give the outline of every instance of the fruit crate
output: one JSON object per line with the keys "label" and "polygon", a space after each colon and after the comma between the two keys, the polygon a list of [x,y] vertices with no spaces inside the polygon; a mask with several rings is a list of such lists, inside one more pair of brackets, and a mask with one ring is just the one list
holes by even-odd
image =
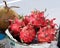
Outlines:
{"label": "fruit crate", "polygon": [[20,43],[15,39],[13,37],[9,32],[8,28],[5,32],[7,35],[9,39],[8,40],[10,41],[10,45],[14,48],[53,48],[51,47],[55,48],[59,48],[57,46],[57,41],[53,41],[50,43],[45,43],[33,44],[28,45],[26,44],[22,44]]}

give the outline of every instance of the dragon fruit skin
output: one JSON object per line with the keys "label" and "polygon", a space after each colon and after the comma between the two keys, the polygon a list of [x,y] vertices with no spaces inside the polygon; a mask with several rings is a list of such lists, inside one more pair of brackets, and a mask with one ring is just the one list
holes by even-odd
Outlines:
{"label": "dragon fruit skin", "polygon": [[20,37],[21,41],[25,42],[26,43],[31,43],[34,39],[36,35],[35,31],[31,25],[28,25],[24,27],[20,33]]}
{"label": "dragon fruit skin", "polygon": [[37,37],[39,42],[50,42],[54,40],[55,40],[56,30],[57,29],[51,28],[45,27],[47,28],[40,28],[40,30],[38,32]]}
{"label": "dragon fruit skin", "polygon": [[24,17],[24,21],[26,24],[30,24],[34,26],[39,27],[43,25],[44,26],[46,25],[44,24],[45,22],[44,12],[43,11],[41,12],[37,10],[38,11],[32,11],[31,14]]}
{"label": "dragon fruit skin", "polygon": [[22,27],[25,26],[24,22],[21,20],[17,18],[14,20],[10,20],[10,24],[9,28],[11,32],[14,36],[18,35],[21,30]]}

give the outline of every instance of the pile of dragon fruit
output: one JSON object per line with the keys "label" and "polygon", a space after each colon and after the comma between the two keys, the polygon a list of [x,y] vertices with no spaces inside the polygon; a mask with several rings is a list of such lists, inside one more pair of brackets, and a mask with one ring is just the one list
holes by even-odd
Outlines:
{"label": "pile of dragon fruit", "polygon": [[[50,42],[55,40],[56,38],[56,33],[57,33],[56,29],[57,31],[56,24],[54,21],[56,18],[51,19],[47,19],[45,15],[44,16],[45,11],[41,11],[37,10],[36,11],[32,11],[29,15],[23,16],[21,19],[15,18],[15,20],[10,20],[10,24],[9,28],[10,32],[13,36],[19,38],[19,39],[22,43],[26,43],[27,44],[32,43],[36,38],[37,40],[37,42],[40,43],[44,43],[45,42],[50,43]],[[17,37],[17,36],[18,36],[19,37]]]}

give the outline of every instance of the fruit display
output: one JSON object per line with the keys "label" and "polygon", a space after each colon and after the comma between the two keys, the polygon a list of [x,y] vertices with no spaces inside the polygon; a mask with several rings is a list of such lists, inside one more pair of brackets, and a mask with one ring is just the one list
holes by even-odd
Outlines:
{"label": "fruit display", "polygon": [[15,20],[14,19],[16,18],[14,17],[19,18],[17,13],[13,10],[10,8],[17,8],[14,6],[8,7],[6,1],[2,1],[6,4],[5,5],[4,7],[0,7],[0,31],[2,29],[3,30],[7,29],[9,25],[9,19]]}
{"label": "fruit display", "polygon": [[12,35],[12,37],[13,35],[16,40],[16,37],[23,43],[29,44],[35,42],[33,41],[37,42],[35,41],[36,39],[38,43],[45,43],[43,42],[51,43],[52,40],[53,42],[56,38],[57,28],[56,29],[57,24],[53,21],[57,18],[49,19],[47,19],[44,13],[45,13],[45,11],[41,11],[37,10],[36,11],[32,11],[29,15],[23,16],[21,19],[15,18],[15,20],[11,20],[10,18],[10,26],[8,27],[10,32]]}

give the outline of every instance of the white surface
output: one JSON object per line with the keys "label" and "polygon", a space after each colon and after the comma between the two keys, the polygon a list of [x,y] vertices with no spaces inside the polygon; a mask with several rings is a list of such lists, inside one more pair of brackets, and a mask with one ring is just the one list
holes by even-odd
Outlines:
{"label": "white surface", "polygon": [[[29,46],[18,45],[16,44],[16,48],[20,47],[20,48],[49,48],[50,44],[29,45]],[[19,46],[17,47],[17,46]]]}
{"label": "white surface", "polygon": [[54,41],[50,44],[46,43],[42,44],[31,45],[27,46],[20,45],[18,44],[14,44],[17,45],[13,48],[59,48],[55,45],[57,45],[57,41]]}
{"label": "white surface", "polygon": [[8,38],[4,38],[6,39],[0,40],[0,48],[11,48],[11,46],[9,42]]}
{"label": "white surface", "polygon": [[26,46],[25,46],[15,43],[15,45],[16,46],[14,46],[10,44],[11,42],[14,43],[14,42],[10,40],[7,38],[1,41],[0,42],[2,45],[4,43],[5,44],[5,48],[59,48],[55,45],[57,45],[57,41],[52,41],[52,43],[50,44],[46,43],[42,44],[38,44],[32,45],[33,44]]}
{"label": "white surface", "polygon": [[13,37],[10,33],[8,29],[7,28],[5,32],[8,37],[12,40],[16,42],[17,42],[17,40],[13,38]]}

